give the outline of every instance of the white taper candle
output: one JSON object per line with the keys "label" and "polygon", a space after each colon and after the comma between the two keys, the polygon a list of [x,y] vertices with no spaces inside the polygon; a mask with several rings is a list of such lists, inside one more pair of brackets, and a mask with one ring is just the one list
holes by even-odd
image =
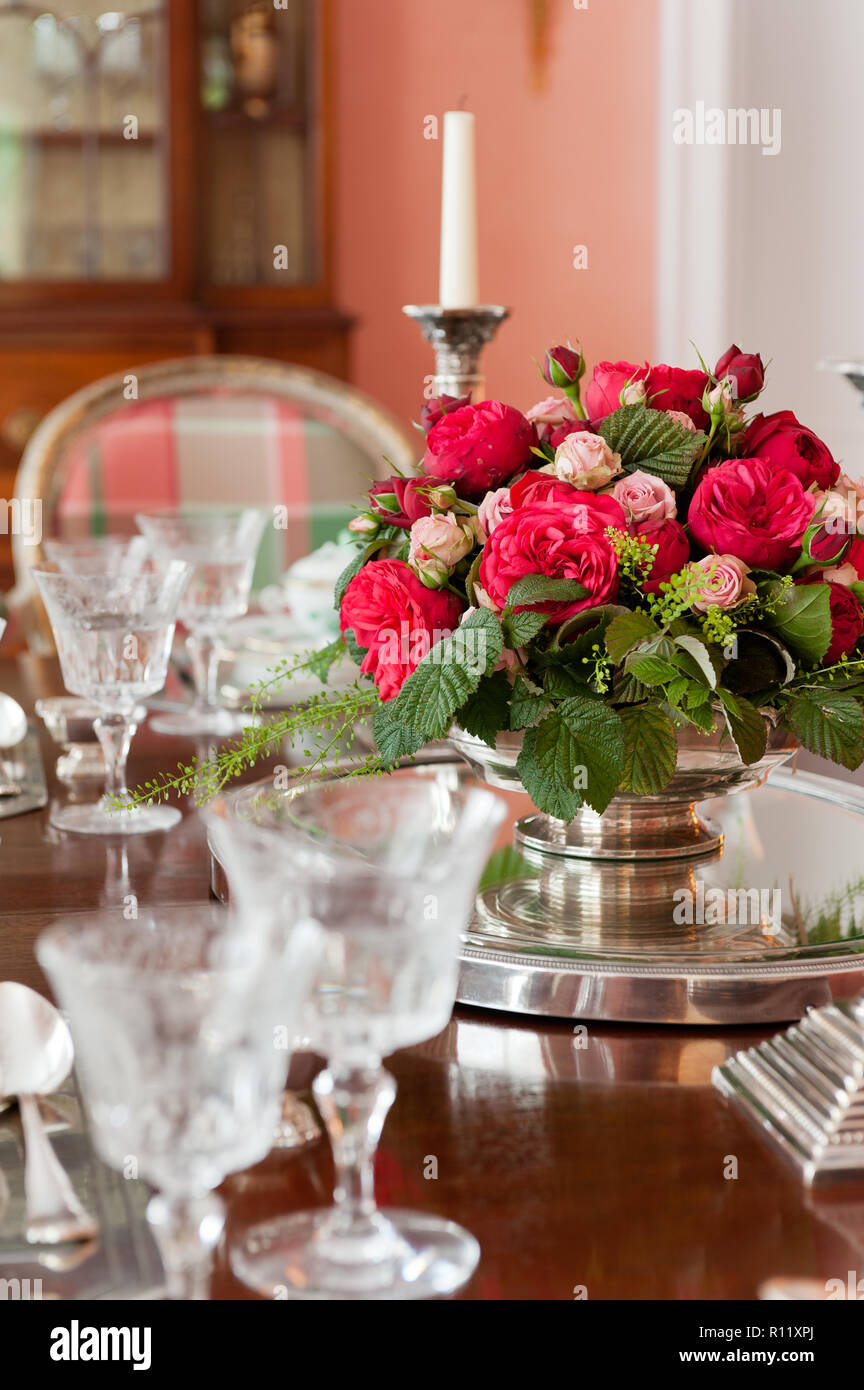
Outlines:
{"label": "white taper candle", "polygon": [[475,119],[472,112],[450,111],[444,114],[443,131],[442,192],[439,303],[444,308],[472,308],[478,303],[476,190],[475,163]]}

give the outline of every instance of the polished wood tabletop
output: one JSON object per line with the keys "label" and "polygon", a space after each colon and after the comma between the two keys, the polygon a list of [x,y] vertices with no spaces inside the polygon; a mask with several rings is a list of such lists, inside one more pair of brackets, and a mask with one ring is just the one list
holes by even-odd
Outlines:
{"label": "polished wood tabletop", "polygon": [[[442,1035],[389,1060],[400,1090],[384,1131],[376,1172],[379,1201],[443,1214],[473,1231],[483,1248],[479,1270],[462,1297],[475,1300],[754,1299],[762,1282],[774,1276],[845,1279],[849,1270],[864,1271],[864,1186],[850,1186],[834,1196],[813,1196],[710,1087],[711,1069],[727,1055],[773,1030],[626,1026],[533,1020],[459,1007]],[[118,906],[131,893],[144,905],[207,901],[209,867],[202,827],[193,807],[184,805],[184,822],[168,834],[105,839],[61,833],[49,826],[49,808],[0,821],[0,980],[17,980],[50,994],[33,955],[38,933],[61,914]],[[324,1140],[298,1152],[274,1151],[265,1161],[224,1184],[230,1210],[225,1240],[257,1219],[328,1202],[332,1173],[328,1145]],[[0,690],[13,694],[31,714],[36,697],[63,692],[54,664],[24,658],[0,663]],[[141,729],[133,746],[128,780],[133,785],[194,752],[189,745]],[[216,1298],[254,1297],[233,1279],[222,1248],[212,1290]],[[68,795],[53,775],[57,749],[44,734],[42,744],[51,799]]]}

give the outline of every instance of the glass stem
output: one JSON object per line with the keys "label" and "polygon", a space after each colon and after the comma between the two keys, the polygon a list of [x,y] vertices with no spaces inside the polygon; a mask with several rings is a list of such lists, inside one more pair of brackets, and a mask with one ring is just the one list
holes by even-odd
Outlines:
{"label": "glass stem", "polygon": [[363,1067],[333,1065],[318,1074],[313,1084],[313,1090],[330,1137],[335,1164],[334,1209],[328,1233],[363,1236],[373,1228],[376,1209],[374,1190],[374,1159],[386,1116],[395,1098],[396,1086],[392,1076],[377,1063]]}
{"label": "glass stem", "polygon": [[147,1208],[147,1220],[159,1250],[165,1273],[167,1300],[199,1301],[208,1299],[214,1251],[221,1237],[225,1219],[225,1205],[217,1195],[209,1193],[192,1197],[173,1194],[157,1194],[150,1199]]}
{"label": "glass stem", "polygon": [[187,648],[191,656],[195,695],[194,707],[199,710],[213,710],[219,706],[217,678],[219,648],[216,634],[213,629],[190,631],[187,638]]}
{"label": "glass stem", "polygon": [[94,719],[93,725],[102,749],[105,766],[105,797],[118,797],[122,799],[127,795],[126,780],[126,765],[131,739],[136,726],[127,714],[116,712],[104,712]]}

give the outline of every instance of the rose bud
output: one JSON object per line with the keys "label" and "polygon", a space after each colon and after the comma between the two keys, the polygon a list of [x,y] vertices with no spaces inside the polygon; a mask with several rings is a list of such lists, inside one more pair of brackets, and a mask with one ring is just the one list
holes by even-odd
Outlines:
{"label": "rose bud", "polygon": [[445,394],[431,398],[424,403],[421,412],[421,423],[426,433],[445,415],[470,403],[471,398],[469,393],[460,397],[456,397]]}
{"label": "rose bud", "polygon": [[440,588],[447,580],[454,566],[469,553],[476,541],[474,529],[471,522],[461,523],[451,512],[418,519],[411,527],[409,563],[427,587]]}
{"label": "rose bud", "polygon": [[552,386],[561,389],[573,386],[581,379],[585,370],[585,363],[581,353],[568,346],[559,345],[547,351],[545,367],[543,371],[544,379]]}
{"label": "rose bud", "polygon": [[851,537],[831,525],[831,521],[817,515],[812,526],[807,528],[802,539],[802,552],[799,565],[809,560],[818,564],[835,563],[844,555],[849,546]]}
{"label": "rose bud", "polygon": [[533,425],[515,408],[496,401],[486,401],[467,405],[446,414],[429,431],[423,465],[426,475],[440,481],[452,483],[458,495],[472,501],[482,499],[486,492],[500,486],[529,464],[536,436]]}
{"label": "rose bud", "polygon": [[378,518],[373,514],[368,512],[362,513],[352,518],[348,523],[348,530],[355,534],[370,537],[374,536],[379,529],[380,524]]}
{"label": "rose bud", "polygon": [[775,468],[788,470],[798,477],[805,489],[815,483],[820,490],[831,489],[838,480],[840,469],[827,447],[813,432],[799,422],[792,411],[780,411],[767,416],[759,414],[750,423],[743,440],[743,449],[746,455],[764,460]]}
{"label": "rose bud", "polygon": [[756,585],[749,577],[749,567],[735,555],[708,555],[690,565],[690,571],[703,576],[692,605],[694,609],[705,612],[712,606],[725,610],[734,608],[750,595],[756,593]]}
{"label": "rose bud", "polygon": [[501,488],[487,494],[479,506],[476,520],[482,530],[484,538],[488,538],[497,525],[512,511],[509,488]]}
{"label": "rose bud", "polygon": [[734,343],[717,362],[714,373],[715,377],[718,381],[730,376],[734,381],[736,388],[735,395],[738,401],[754,400],[764,387],[764,366],[760,355],[743,353]]}
{"label": "rose bud", "polygon": [[406,479],[398,475],[386,480],[373,484],[368,493],[371,511],[379,520],[402,529],[409,529],[413,522],[421,517],[430,515],[437,503],[432,500],[432,495],[440,495],[443,506],[449,506],[456,497],[453,489],[430,483],[429,479],[423,476]]}
{"label": "rose bud", "polygon": [[675,518],[677,509],[675,496],[671,489],[662,479],[641,470],[637,470],[618,481],[612,487],[612,495],[625,509],[632,524],[643,522],[654,522],[658,524],[667,518]]}
{"label": "rose bud", "polygon": [[668,517],[658,525],[651,521],[637,524],[633,532],[635,536],[644,538],[649,545],[656,548],[652,566],[641,586],[644,592],[659,593],[660,585],[682,569],[689,560],[690,548],[685,530],[677,520]]}
{"label": "rose bud", "polygon": [[586,432],[577,432],[568,435],[558,447],[555,454],[554,469],[557,478],[580,490],[596,490],[608,484],[621,470],[621,456],[613,451],[600,435]]}

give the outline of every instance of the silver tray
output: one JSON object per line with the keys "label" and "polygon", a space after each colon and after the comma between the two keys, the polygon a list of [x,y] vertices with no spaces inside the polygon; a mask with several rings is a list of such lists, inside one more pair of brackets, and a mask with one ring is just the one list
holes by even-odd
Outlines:
{"label": "silver tray", "polygon": [[[808,1009],[864,991],[864,790],[850,783],[780,769],[760,788],[703,803],[699,809],[723,830],[723,850],[702,858],[648,866],[566,863],[557,855],[541,856],[542,863],[517,862],[512,848],[513,824],[531,808],[523,792],[500,792],[512,812],[481,882],[477,914],[463,940],[458,1003],[517,1014],[573,1019],[714,1026],[768,1024],[799,1018]],[[705,895],[712,889],[779,894],[784,908],[769,931],[761,919],[744,927],[670,926],[668,899],[679,882]],[[483,909],[484,901],[502,890],[528,893],[536,918],[503,933]],[[474,775],[448,749],[431,749],[395,776],[428,776],[459,782]],[[257,796],[274,794],[271,779],[241,788],[229,798],[232,813],[248,817]],[[211,846],[213,893],[227,899],[225,876]],[[549,919],[538,918],[538,881],[551,887]]]}

